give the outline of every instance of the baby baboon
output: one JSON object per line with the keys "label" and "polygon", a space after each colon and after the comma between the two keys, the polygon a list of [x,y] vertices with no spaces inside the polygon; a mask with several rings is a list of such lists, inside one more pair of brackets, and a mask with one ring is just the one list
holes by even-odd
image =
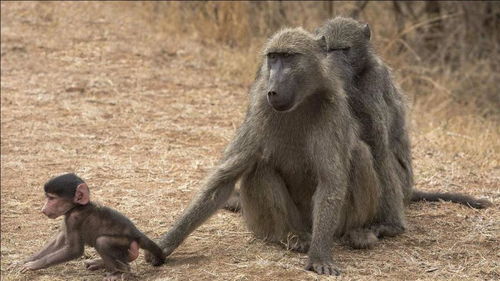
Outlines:
{"label": "baby baboon", "polygon": [[117,280],[124,280],[130,269],[129,263],[139,257],[139,248],[145,249],[149,254],[147,261],[153,265],[158,266],[164,263],[165,258],[161,249],[156,244],[140,231],[136,227],[130,220],[120,213],[110,208],[98,205],[90,201],[90,193],[87,184],[80,178],[74,174],[70,173],[53,178],[44,185],[45,194],[47,199],[42,211],[47,216],[54,219],[64,215],[64,222],[62,230],[41,250],[23,262],[21,271],[36,270],[49,267],[57,264],[75,259],[81,256],[84,250],[84,245],[89,245],[96,249],[101,258],[85,264],[88,270],[96,270],[105,267],[110,273],[103,279],[108,281]]}
{"label": "baby baboon", "polygon": [[[317,30],[317,36],[325,36],[326,42],[324,48],[327,52],[328,59],[335,67],[335,71],[340,68],[350,107],[361,126],[360,138],[370,146],[376,165],[384,196],[400,196],[400,189],[403,193],[405,202],[422,200],[433,201],[443,200],[455,202],[477,208],[484,208],[490,205],[490,201],[473,198],[469,196],[456,193],[428,193],[413,189],[413,173],[411,155],[411,148],[406,126],[406,104],[403,96],[393,80],[390,70],[375,53],[370,42],[371,32],[368,24],[363,24],[351,18],[337,17],[330,20]],[[385,217],[387,213],[398,213],[396,217],[402,217],[402,210],[399,205],[395,208],[391,208],[390,204],[381,204],[380,214]],[[381,202],[399,202],[399,200],[383,200]]]}
{"label": "baby baboon", "polygon": [[358,138],[358,123],[351,115],[341,81],[325,64],[325,52],[321,50],[322,44],[309,33],[299,28],[280,31],[267,42],[260,72],[250,91],[250,105],[245,119],[234,138],[227,148],[219,165],[207,180],[203,188],[182,215],[162,238],[159,243],[167,255],[171,254],[189,234],[226,202],[233,191],[236,181],[241,179],[240,194],[242,214],[248,227],[257,237],[271,241],[283,241],[293,250],[308,251],[309,259],[307,268],[321,274],[340,274],[332,258],[332,247],[335,236],[339,236],[355,247],[369,247],[378,239],[368,227],[373,222],[379,202],[380,190],[369,147]]}

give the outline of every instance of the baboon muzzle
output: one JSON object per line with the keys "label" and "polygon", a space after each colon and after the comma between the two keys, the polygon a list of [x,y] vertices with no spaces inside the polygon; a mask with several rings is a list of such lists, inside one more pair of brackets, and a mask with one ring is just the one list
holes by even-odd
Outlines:
{"label": "baboon muzzle", "polygon": [[293,107],[293,99],[288,95],[279,94],[278,91],[273,90],[269,90],[267,94],[267,99],[269,104],[274,110],[279,111],[286,111]]}

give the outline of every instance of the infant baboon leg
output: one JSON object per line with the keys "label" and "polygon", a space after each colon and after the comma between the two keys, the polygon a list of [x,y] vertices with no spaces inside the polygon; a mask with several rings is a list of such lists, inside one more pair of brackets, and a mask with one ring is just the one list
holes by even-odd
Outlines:
{"label": "infant baboon leg", "polygon": [[[309,241],[302,241],[308,239],[308,235],[300,235],[307,232],[307,231],[302,221],[302,217],[289,194],[284,181],[273,169],[265,164],[259,163],[254,170],[245,175],[242,180],[240,194],[242,213],[250,230],[254,232],[257,237],[274,242],[284,242],[288,248],[294,250],[307,251]],[[291,244],[286,243],[291,239]]]}
{"label": "infant baboon leg", "polygon": [[97,238],[95,248],[101,257],[106,268],[109,272],[113,274],[117,272],[130,272],[130,267],[128,261],[129,254],[128,252],[130,243],[129,239],[122,237],[118,237],[102,236]]}
{"label": "infant baboon leg", "polygon": [[105,268],[105,265],[103,260],[101,259],[95,259],[93,260],[84,262],[85,268],[88,270],[93,271]]}
{"label": "infant baboon leg", "polygon": [[371,248],[378,240],[377,236],[375,235],[371,229],[363,228],[358,228],[360,229],[356,229],[348,231],[342,238],[343,242],[345,243],[353,248],[358,249],[360,249]]}

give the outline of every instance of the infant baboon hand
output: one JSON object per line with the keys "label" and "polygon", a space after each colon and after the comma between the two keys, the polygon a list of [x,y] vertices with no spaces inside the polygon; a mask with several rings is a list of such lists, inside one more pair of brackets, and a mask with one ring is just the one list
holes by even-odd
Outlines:
{"label": "infant baboon hand", "polygon": [[308,263],[305,268],[306,270],[313,271],[321,275],[330,275],[339,276],[340,274],[340,269],[331,261],[314,260],[310,258],[309,259]]}

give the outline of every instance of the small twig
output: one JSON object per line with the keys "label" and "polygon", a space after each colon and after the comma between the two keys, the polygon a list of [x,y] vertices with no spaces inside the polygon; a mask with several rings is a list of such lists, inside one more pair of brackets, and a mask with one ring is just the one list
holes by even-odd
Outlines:
{"label": "small twig", "polygon": [[469,140],[473,140],[475,139],[469,136],[464,135],[451,132],[447,131],[445,133],[450,136],[451,136],[461,137]]}
{"label": "small twig", "polygon": [[432,268],[425,271],[428,273],[433,272],[438,270],[438,268]]}

